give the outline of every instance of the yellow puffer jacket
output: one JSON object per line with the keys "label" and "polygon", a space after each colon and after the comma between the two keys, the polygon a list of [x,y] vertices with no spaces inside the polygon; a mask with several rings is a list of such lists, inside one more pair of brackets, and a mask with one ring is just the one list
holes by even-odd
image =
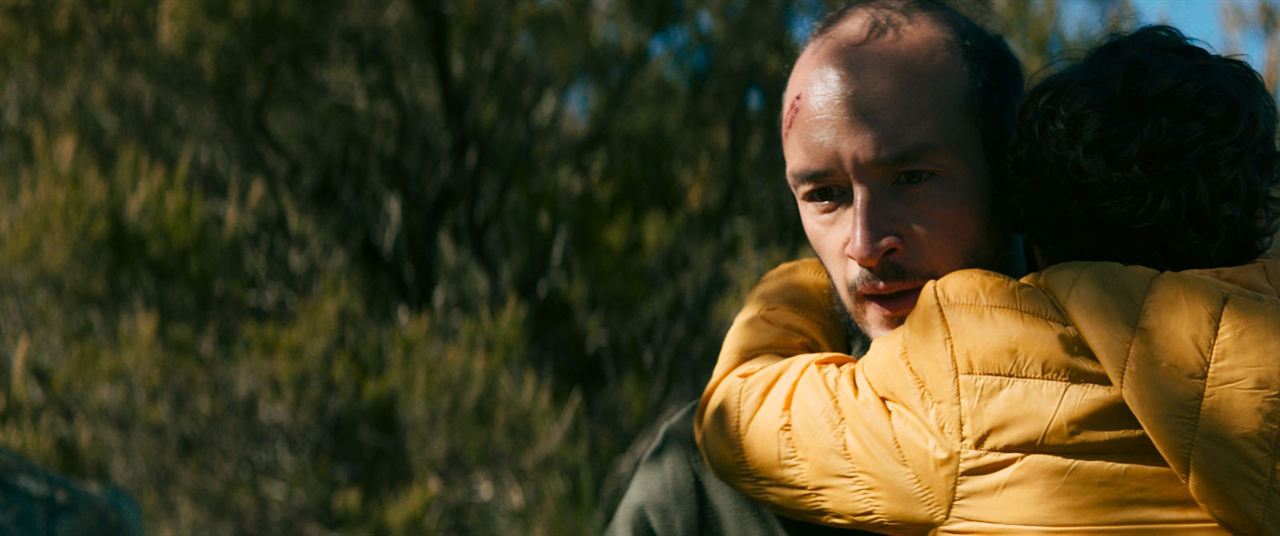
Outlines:
{"label": "yellow puffer jacket", "polygon": [[710,465],[727,483],[789,516],[830,525],[895,533],[1148,533],[1152,532],[1280,534],[1280,487],[1277,483],[1280,399],[1280,261],[1263,261],[1228,269],[1172,273],[1108,263],[1066,263],[1018,280],[979,270],[960,271],[924,286],[916,308],[902,327],[875,341],[861,360],[827,350],[844,347],[842,328],[828,317],[831,301],[827,276],[816,259],[784,264],[764,278],[731,328],[695,423],[701,448]]}

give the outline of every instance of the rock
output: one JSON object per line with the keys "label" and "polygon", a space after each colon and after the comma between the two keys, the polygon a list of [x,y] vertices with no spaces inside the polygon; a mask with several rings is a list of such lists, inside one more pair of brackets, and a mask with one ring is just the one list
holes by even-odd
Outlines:
{"label": "rock", "polygon": [[43,468],[8,450],[0,449],[0,535],[142,535],[141,511],[136,502],[127,492],[110,486],[76,481]]}

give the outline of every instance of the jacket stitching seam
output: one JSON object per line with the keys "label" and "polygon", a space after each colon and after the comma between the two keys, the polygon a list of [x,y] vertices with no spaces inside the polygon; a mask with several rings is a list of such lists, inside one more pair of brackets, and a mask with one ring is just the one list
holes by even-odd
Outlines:
{"label": "jacket stitching seam", "polygon": [[1207,391],[1209,386],[1216,355],[1216,346],[1221,333],[1223,316],[1230,299],[1229,295],[1223,298],[1216,317],[1217,323],[1209,350],[1209,356],[1206,364],[1205,377],[1198,403],[1196,419],[1193,423],[1186,448],[1187,456],[1186,471],[1188,483],[1190,482],[1199,427],[1203,417],[1204,401],[1207,395]]}
{"label": "jacket stitching seam", "polygon": [[[824,518],[831,518],[836,516],[835,511],[829,506],[820,493],[817,492],[811,484],[808,475],[811,468],[809,463],[802,457],[800,449],[795,445],[795,429],[790,409],[788,408],[787,430],[786,435],[789,448],[793,451],[798,471],[797,478],[805,490],[804,501],[811,505],[811,509],[822,513]],[[842,452],[845,448],[841,443]],[[850,459],[846,452],[845,458]]]}
{"label": "jacket stitching seam", "polygon": [[[801,500],[813,511],[820,513],[827,518],[838,517],[836,510],[831,507],[821,494],[815,490],[807,476],[810,466],[805,460],[795,442],[794,421],[789,406],[786,411],[786,424],[783,432],[786,444],[796,465],[795,482],[805,490]],[[776,327],[782,326],[770,317],[770,313],[790,313],[798,316],[814,325],[822,326],[825,320],[809,314],[802,310],[794,307],[770,305],[761,308],[757,315],[763,321]],[[767,485],[765,480],[754,475],[748,474],[759,486],[761,496],[767,496]],[[794,352],[794,348],[772,348],[763,353],[779,355],[787,355]],[[843,456],[852,466],[856,466],[841,438],[837,437]],[[806,344],[807,353],[838,353],[826,348],[817,347]],[[745,438],[740,435],[737,439],[737,446],[741,452],[745,453]],[[743,394],[740,388],[738,407],[740,412],[745,406],[741,401]],[[811,362],[804,367],[813,370],[817,362]],[[832,396],[832,406],[838,409],[838,401]],[[826,333],[819,333],[819,337],[824,337]],[[781,456],[788,456],[784,451]],[[841,416],[840,421],[846,421]],[[739,455],[745,459],[745,454]],[[864,482],[862,488],[867,488]]]}
{"label": "jacket stitching seam", "polygon": [[[872,506],[872,518],[879,522],[888,521],[884,513],[875,508],[877,502],[869,490],[873,489],[864,482],[856,468],[860,465],[850,453],[840,431],[847,429],[849,425],[840,406],[836,392],[828,390],[827,394],[832,404],[839,426],[827,428],[834,432],[835,439],[840,446],[841,453],[852,469],[850,473],[852,479],[856,482],[857,486],[851,489],[855,494],[868,497],[867,504]],[[818,505],[830,517],[836,517],[835,510],[824,505]],[[820,494],[815,494],[815,499],[821,503],[822,499]],[[812,489],[806,480],[805,485],[807,489]],[[862,372],[855,368],[855,373]]]}
{"label": "jacket stitching seam", "polygon": [[[944,518],[950,514],[929,494],[916,471],[910,469],[907,473],[912,478],[912,486],[928,506],[939,513],[944,514]],[[910,463],[905,452],[902,447],[895,430],[891,435],[895,452],[906,467],[910,467]],[[910,366],[910,359],[905,345],[903,343],[900,357],[907,366],[909,372],[913,377],[913,383],[918,381],[916,373]],[[932,398],[925,389],[920,390],[932,404]],[[918,388],[922,387],[922,382],[918,384]]]}
{"label": "jacket stitching seam", "polygon": [[746,457],[745,438],[742,415],[744,409],[743,398],[748,384],[744,382],[739,384],[735,395],[737,399],[735,406],[733,433],[735,437],[734,449],[736,453],[737,459],[741,461],[738,465],[738,471],[739,477],[744,484],[750,484],[754,490],[753,496],[764,496],[766,489],[763,478],[759,477],[751,469],[752,462]]}
{"label": "jacket stitching seam", "polygon": [[737,399],[733,416],[734,451],[737,457],[741,462],[738,466],[739,477],[744,482],[749,482],[758,488],[760,485],[754,477],[749,469],[750,461],[746,458],[744,443],[744,433],[742,427],[742,415],[743,407],[742,400],[745,387],[745,383],[739,383],[737,387],[735,395]]}
{"label": "jacket stitching seam", "polygon": [[[1277,469],[1280,465],[1280,427],[1273,434],[1270,451],[1270,473],[1266,489],[1261,502],[1259,512],[1259,519],[1267,519],[1276,517],[1268,514],[1280,509],[1280,502],[1276,501],[1279,498],[1275,492],[1277,480]],[[1271,271],[1267,262],[1260,263],[1264,277],[1273,290],[1273,294],[1280,296],[1280,288],[1272,276]]]}
{"label": "jacket stitching seam", "polygon": [[1129,342],[1116,384],[1123,394],[1124,385],[1124,381],[1132,361],[1131,357],[1136,343],[1136,336],[1143,320],[1146,316],[1147,309],[1150,303],[1151,290],[1154,286],[1156,281],[1164,276],[1158,276],[1151,280],[1143,294],[1143,300],[1137,317],[1135,318],[1134,325],[1129,336]]}
{"label": "jacket stitching seam", "polygon": [[970,372],[968,373],[959,373],[960,376],[971,377],[988,377],[1034,381],[1040,381],[1064,383],[1103,389],[1112,389],[1114,385],[1085,381],[1078,379],[1068,379],[1052,377],[1038,377],[976,372]]}
{"label": "jacket stitching seam", "polygon": [[[938,289],[936,285],[932,289],[940,317],[948,352],[948,357],[950,361],[954,393],[954,401],[957,405],[956,418],[958,427],[959,445],[963,448],[965,433],[965,423],[960,407],[960,399],[959,370],[955,354],[954,341]],[[947,500],[946,506],[945,519],[950,519],[954,506],[960,478],[960,456],[957,455],[952,480],[952,488],[950,496]]]}
{"label": "jacket stitching seam", "polygon": [[1070,301],[1072,295],[1078,283],[1083,276],[1087,269],[1083,269],[1075,271],[1075,276],[1072,280],[1066,291],[1065,296],[1067,301]]}
{"label": "jacket stitching seam", "polygon": [[[808,505],[810,510],[821,513],[826,518],[838,517],[836,511],[831,508],[811,484],[807,475],[810,467],[795,444],[795,433],[792,413],[788,407],[786,411],[786,423],[784,432],[785,444],[796,464],[795,482],[805,490],[801,500]],[[768,312],[785,312],[797,315],[815,324],[822,324],[821,320],[792,307],[770,305],[762,308],[757,314],[764,321],[775,326],[779,325],[769,318]],[[746,384],[738,389],[738,424],[735,428],[736,442],[739,459],[746,460],[746,442],[741,422],[741,413],[745,407],[743,400]],[[765,480],[752,473],[749,462],[741,465],[744,480],[752,481],[756,486],[758,498],[768,496],[767,486]],[[842,438],[836,437],[844,457],[853,466],[857,465],[847,451]],[[825,353],[822,349],[808,348],[815,353]],[[815,364],[811,362],[805,366],[812,369]],[[865,483],[860,483],[863,490],[868,489]],[[883,518],[883,514],[873,514],[874,517]],[[833,406],[838,408],[838,404],[833,398]],[[784,451],[781,456],[789,456]],[[772,352],[779,354],[783,352]]]}
{"label": "jacket stitching seam", "polygon": [[[925,383],[913,366],[904,339],[899,357],[906,369],[913,384],[927,401],[930,411],[936,414],[941,411],[940,404],[927,387]],[[919,486],[917,491],[924,495],[926,502],[930,503],[933,507],[945,516],[949,516],[949,508],[945,509],[928,495],[919,479],[918,475],[913,471],[907,471]],[[895,433],[893,437],[895,447],[902,449]],[[905,462],[905,451],[901,457]]]}
{"label": "jacket stitching seam", "polygon": [[[1074,329],[1074,324],[1067,313],[1066,309],[1058,299],[1057,295],[1047,290],[1047,284],[1044,278],[1040,277],[1038,281],[1031,286],[1038,288],[1049,300],[1054,306],[1057,312],[1065,321],[1066,326]],[[1082,275],[1083,270],[1075,272],[1075,276],[1064,295],[1064,299],[1069,299],[1072,291]]]}
{"label": "jacket stitching seam", "polygon": [[947,302],[942,305],[952,306],[971,307],[1014,311],[1021,314],[1027,316],[1040,319],[1048,322],[1060,325],[1067,325],[1064,318],[1051,318],[1046,315],[1039,314],[1016,307],[991,304],[974,302]]}
{"label": "jacket stitching seam", "polygon": [[912,381],[915,386],[928,401],[931,410],[938,411],[940,405],[930,392],[910,361],[904,340],[900,354],[903,363],[907,369],[911,376]]}
{"label": "jacket stitching seam", "polygon": [[[784,429],[786,446],[790,451],[796,465],[795,482],[805,490],[802,500],[810,510],[818,512],[825,518],[831,518],[838,517],[835,511],[824,501],[822,496],[812,486],[807,475],[810,467],[795,444],[795,434],[794,423],[791,410],[788,405]],[[758,497],[766,497],[768,493],[763,478],[752,478],[758,483],[759,491]],[[741,436],[738,440],[738,447],[745,452],[745,441]],[[738,407],[742,408],[741,398],[742,394],[740,389]],[[850,456],[845,452],[844,457],[852,463]],[[808,368],[814,367],[812,362],[804,366]],[[841,450],[845,451],[844,444],[840,441]],[[787,452],[781,452],[781,456],[787,456]],[[803,377],[804,370],[800,373]],[[861,487],[865,489],[865,483]]]}
{"label": "jacket stitching seam", "polygon": [[[1079,454],[1077,453],[1045,452],[1033,452],[1033,450],[1010,450],[984,449],[979,446],[966,446],[960,451],[968,453],[997,454],[1039,455],[1047,455],[1047,457],[1055,458],[1059,459],[1066,458],[1081,462],[1089,462],[1108,463],[1105,461],[1096,461],[1096,459],[1081,459],[1069,458],[1069,454]],[[1145,434],[1140,430],[1133,430],[1134,434]]]}

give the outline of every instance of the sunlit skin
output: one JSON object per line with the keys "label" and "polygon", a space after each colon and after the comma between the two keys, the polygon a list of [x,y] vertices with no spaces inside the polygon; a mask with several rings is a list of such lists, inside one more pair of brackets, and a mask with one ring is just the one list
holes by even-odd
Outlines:
{"label": "sunlit skin", "polygon": [[989,171],[967,94],[966,67],[940,27],[923,16],[905,21],[894,31],[868,38],[866,13],[853,15],[828,36],[812,44],[796,62],[784,98],[783,141],[787,178],[796,200],[807,237],[831,277],[837,293],[855,322],[873,339],[900,325],[915,305],[921,287],[929,280],[964,267],[991,267],[997,256],[990,215]]}

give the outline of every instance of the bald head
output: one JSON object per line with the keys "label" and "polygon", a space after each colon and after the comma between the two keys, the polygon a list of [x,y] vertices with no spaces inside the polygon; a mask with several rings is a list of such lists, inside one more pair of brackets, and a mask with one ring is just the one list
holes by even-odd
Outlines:
{"label": "bald head", "polygon": [[[882,96],[900,98],[915,93],[917,97],[932,100],[945,99],[949,95],[933,95],[937,87],[921,87],[915,81],[938,78],[954,82],[948,86],[962,90],[959,104],[971,113],[964,62],[947,28],[932,18],[919,14],[906,14],[869,6],[847,14],[841,22],[810,41],[793,68],[784,97],[782,129],[784,144],[799,112],[806,108],[851,113],[851,104],[859,100],[878,101]],[[876,109],[863,106],[862,114],[874,114]]]}
{"label": "bald head", "polygon": [[[928,0],[848,0],[843,7],[832,12],[816,24],[803,51],[802,58],[817,49],[835,42],[845,47],[881,40],[915,37],[915,27],[923,25],[935,27],[941,40],[934,43],[935,47],[918,49],[915,53],[922,54],[943,51],[960,63],[970,111],[979,131],[988,162],[1003,162],[1005,146],[1023,90],[1023,77],[1020,65],[1002,38],[988,30],[952,6],[958,4],[969,6],[968,11],[989,20],[991,13],[979,2]],[[788,91],[784,97],[781,124],[784,136],[790,131],[792,109],[798,106],[796,92]],[[993,170],[997,183],[1006,180],[1003,167]]]}
{"label": "bald head", "polygon": [[997,268],[1004,242],[991,214],[992,175],[984,147],[966,61],[954,31],[941,19],[918,12],[887,11],[876,4],[848,12],[808,45],[793,69],[784,98],[783,145],[788,179],[810,242],[831,277],[836,295],[863,332],[875,338],[898,326],[913,308],[923,283],[958,269],[974,267]]}

